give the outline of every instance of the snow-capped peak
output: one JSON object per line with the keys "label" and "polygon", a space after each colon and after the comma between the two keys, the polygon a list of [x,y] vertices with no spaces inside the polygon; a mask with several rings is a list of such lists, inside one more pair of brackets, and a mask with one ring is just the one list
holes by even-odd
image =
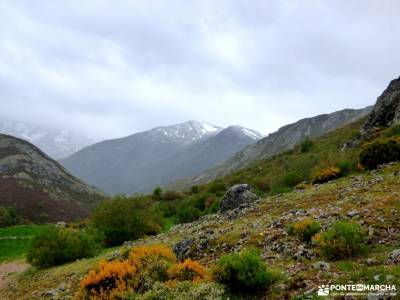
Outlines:
{"label": "snow-capped peak", "polygon": [[208,123],[204,123],[196,121],[189,121],[184,123],[171,126],[165,126],[156,128],[151,131],[161,133],[165,138],[169,140],[173,140],[176,142],[185,144],[199,140],[205,137],[217,134],[222,128]]}
{"label": "snow-capped peak", "polygon": [[256,131],[246,128],[243,128],[242,126],[242,131],[248,136],[256,140],[262,139],[265,136],[260,133]]}

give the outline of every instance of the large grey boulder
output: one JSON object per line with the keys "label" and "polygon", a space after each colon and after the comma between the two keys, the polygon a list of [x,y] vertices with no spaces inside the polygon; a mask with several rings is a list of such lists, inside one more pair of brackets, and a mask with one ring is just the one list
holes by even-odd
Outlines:
{"label": "large grey boulder", "polygon": [[239,184],[232,187],[228,190],[221,203],[220,210],[222,212],[223,212],[236,208],[245,203],[249,203],[255,201],[259,197],[250,191],[250,186],[247,184]]}

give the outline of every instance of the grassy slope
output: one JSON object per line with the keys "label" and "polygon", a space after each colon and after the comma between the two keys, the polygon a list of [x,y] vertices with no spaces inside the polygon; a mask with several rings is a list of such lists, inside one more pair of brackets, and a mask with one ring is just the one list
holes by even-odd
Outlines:
{"label": "grassy slope", "polygon": [[[319,284],[356,282],[370,283],[387,282],[384,276],[391,275],[395,277],[389,281],[400,285],[400,266],[389,264],[387,260],[388,253],[399,245],[400,225],[398,221],[398,214],[400,207],[400,192],[399,175],[395,176],[394,172],[400,170],[400,164],[388,167],[376,174],[366,173],[356,178],[347,177],[303,191],[288,193],[282,196],[266,197],[256,206],[250,209],[242,216],[236,218],[228,215],[211,215],[194,223],[175,226],[168,232],[138,241],[138,243],[165,243],[171,245],[184,238],[203,236],[208,229],[213,231],[209,248],[196,258],[206,265],[210,265],[222,255],[228,252],[249,246],[255,246],[261,249],[265,260],[269,266],[282,272],[281,278],[269,293],[270,298],[278,298],[297,295],[316,288]],[[364,228],[371,228],[373,233],[369,238],[369,249],[366,256],[351,260],[332,262],[330,271],[318,271],[311,265],[322,258],[318,256],[311,260],[297,261],[292,257],[302,243],[287,234],[284,226],[302,217],[288,214],[293,209],[303,209],[308,216],[317,219],[325,225],[339,218],[349,219],[346,214],[349,210],[356,209],[361,213],[354,220],[364,221]],[[95,265],[100,257],[19,276],[9,289],[0,292],[0,298],[5,299],[43,299],[45,292],[65,284],[68,289],[63,293],[71,295],[77,289],[80,277]],[[282,228],[271,228],[272,221],[282,221]],[[377,261],[376,265],[367,266],[366,258],[373,258]],[[381,275],[380,281],[374,281],[374,275]],[[314,250],[311,246],[302,245]],[[108,254],[102,254],[103,259]]]}
{"label": "grassy slope", "polygon": [[28,248],[31,242],[33,236],[41,232],[45,229],[46,225],[21,225],[5,228],[0,228],[0,262],[18,259],[23,259],[24,255]]}

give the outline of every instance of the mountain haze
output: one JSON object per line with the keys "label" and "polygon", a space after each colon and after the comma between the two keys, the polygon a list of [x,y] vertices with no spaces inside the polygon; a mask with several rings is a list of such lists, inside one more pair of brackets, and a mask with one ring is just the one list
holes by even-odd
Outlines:
{"label": "mountain haze", "polygon": [[94,141],[86,136],[78,133],[54,128],[41,125],[0,118],[0,133],[11,135],[28,141],[39,148],[48,155],[54,159],[60,159],[65,158],[85,147],[93,143]]}
{"label": "mountain haze", "polygon": [[345,125],[349,124],[366,116],[372,111],[372,106],[361,109],[346,109],[329,114],[325,114],[310,118],[303,119],[291,124],[284,126],[277,131],[252,144],[241,150],[221,164],[195,177],[182,179],[172,184],[171,187],[181,189],[187,188],[193,185],[206,183],[217,178],[227,175],[234,171],[248,166],[256,161],[270,157],[284,151],[292,148],[306,138],[316,138]]}
{"label": "mountain haze", "polygon": [[173,126],[166,126],[155,128],[151,130],[134,134],[128,137],[101,142],[81,150],[60,162],[75,175],[92,184],[112,194],[119,193],[128,194],[151,191],[155,186],[164,185],[183,177],[193,176],[223,161],[241,149],[259,140],[263,136],[254,131],[238,126],[232,126],[225,129],[212,125],[195,121],[191,121]]}

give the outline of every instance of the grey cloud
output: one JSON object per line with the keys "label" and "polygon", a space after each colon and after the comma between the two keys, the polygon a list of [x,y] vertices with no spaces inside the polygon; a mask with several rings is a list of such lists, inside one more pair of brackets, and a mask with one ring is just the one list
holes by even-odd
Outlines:
{"label": "grey cloud", "polygon": [[372,104],[391,79],[398,76],[400,59],[397,53],[400,45],[400,28],[396,24],[399,1],[391,1],[236,1],[121,1],[10,1],[0,2],[0,114],[11,118],[24,119],[82,131],[100,138],[116,137],[152,127],[196,119],[222,125],[239,124],[267,133],[298,119],[345,108],[357,108]]}

